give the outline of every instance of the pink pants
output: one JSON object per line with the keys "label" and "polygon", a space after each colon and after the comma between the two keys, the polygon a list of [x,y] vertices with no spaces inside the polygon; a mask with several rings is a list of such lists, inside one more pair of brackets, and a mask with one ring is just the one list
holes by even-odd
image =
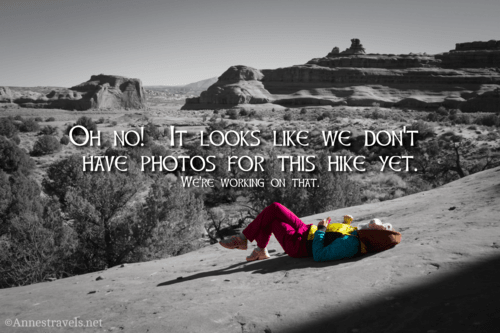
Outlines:
{"label": "pink pants", "polygon": [[250,242],[255,240],[260,248],[265,248],[268,244],[270,239],[272,233],[288,255],[296,258],[312,256],[307,252],[307,238],[310,227],[313,224],[306,225],[293,213],[281,204],[275,202],[263,210],[242,232]]}

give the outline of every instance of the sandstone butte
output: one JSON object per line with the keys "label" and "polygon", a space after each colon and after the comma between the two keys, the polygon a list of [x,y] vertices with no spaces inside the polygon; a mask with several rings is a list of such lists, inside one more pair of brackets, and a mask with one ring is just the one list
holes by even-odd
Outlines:
{"label": "sandstone butte", "polygon": [[0,87],[0,103],[15,103],[22,107],[39,108],[57,108],[71,110],[105,109],[110,108],[118,108],[141,109],[145,107],[146,95],[142,83],[140,79],[128,78],[119,76],[99,74],[101,75],[91,75],[91,79],[68,89],[57,90],[53,90],[47,94],[29,91],[13,91],[7,87]]}
{"label": "sandstone butte", "polygon": [[237,106],[259,107],[292,107],[326,105],[370,106],[377,102],[384,107],[419,108],[436,108],[442,106],[449,108],[459,108],[465,112],[497,112],[500,108],[500,41],[476,42],[456,44],[455,50],[434,55],[418,54],[367,54],[358,39],[351,39],[352,46],[341,53],[337,46],[324,57],[312,59],[305,64],[282,68],[260,70],[245,66],[232,66],[218,78],[218,80],[198,97],[187,99],[183,109],[203,109],[226,108]]}
{"label": "sandstone butte", "polygon": [[[402,242],[394,248],[374,254],[351,259],[319,263],[310,258],[296,259],[286,256],[273,235],[268,248],[272,259],[247,263],[244,258],[251,253],[252,244],[247,251],[225,249],[216,244],[182,255],[165,259],[113,267],[107,270],[26,286],[0,290],[0,332],[8,332],[202,332],[268,332],[277,333],[320,332],[357,333],[428,332],[495,332],[498,324],[498,301],[500,293],[500,167],[468,176],[435,189],[392,200],[346,208],[302,218],[305,223],[315,223],[328,216],[339,222],[345,213],[354,216],[353,225],[376,218],[392,224],[402,235]],[[75,317],[84,320],[102,320],[102,327],[79,329],[16,328],[3,326],[6,319],[21,320],[71,319]]]}

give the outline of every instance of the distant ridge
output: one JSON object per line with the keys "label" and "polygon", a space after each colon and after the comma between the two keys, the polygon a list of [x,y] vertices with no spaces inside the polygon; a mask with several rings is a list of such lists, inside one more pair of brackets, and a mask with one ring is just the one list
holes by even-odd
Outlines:
{"label": "distant ridge", "polygon": [[352,38],[350,47],[343,51],[336,47],[324,57],[312,59],[305,64],[275,69],[258,69],[242,65],[232,66],[219,77],[217,82],[201,93],[199,97],[187,98],[183,110],[227,108],[239,105],[259,105],[269,108],[280,107],[327,106],[371,106],[375,103],[383,107],[434,109],[441,107],[459,109],[464,112],[497,112],[500,106],[500,40],[456,44],[455,49],[448,52],[432,55],[424,53],[411,54],[381,54],[367,53],[358,38]]}
{"label": "distant ridge", "polygon": [[159,85],[145,86],[145,89],[163,91],[171,91],[175,90],[184,91],[201,91],[205,90],[217,81],[218,77],[214,77],[212,78],[211,78],[195,82],[184,85],[171,86],[163,85]]}

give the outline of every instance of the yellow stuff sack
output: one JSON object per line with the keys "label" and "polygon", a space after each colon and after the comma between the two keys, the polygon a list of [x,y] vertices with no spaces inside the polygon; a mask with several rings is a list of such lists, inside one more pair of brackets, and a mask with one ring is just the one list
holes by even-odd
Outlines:
{"label": "yellow stuff sack", "polygon": [[[330,223],[327,227],[326,232],[336,232],[341,233],[345,235],[349,235],[354,231],[358,229],[348,224],[340,223]],[[308,240],[313,240],[315,234],[317,230],[318,229],[316,225],[312,225],[309,231],[308,236]]]}

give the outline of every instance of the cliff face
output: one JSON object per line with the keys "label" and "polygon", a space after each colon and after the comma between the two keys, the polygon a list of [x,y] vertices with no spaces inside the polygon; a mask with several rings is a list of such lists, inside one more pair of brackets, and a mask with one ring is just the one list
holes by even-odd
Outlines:
{"label": "cliff face", "polygon": [[84,93],[87,101],[88,99],[89,107],[98,109],[103,108],[127,108],[140,109],[144,107],[145,99],[146,101],[145,92],[141,80],[128,78],[119,76],[113,76],[100,74],[91,76],[90,80],[69,89]]}
{"label": "cliff face", "polygon": [[424,54],[390,55],[367,54],[358,39],[353,39],[351,47],[341,53],[336,46],[326,57],[312,59],[304,65],[300,65],[269,70],[259,70],[243,66],[234,66],[224,73],[215,84],[201,94],[200,98],[187,99],[184,109],[227,107],[243,104],[272,103],[282,105],[370,105],[375,101],[384,106],[416,107],[420,108],[444,106],[462,108],[474,111],[498,111],[498,105],[496,89],[500,89],[500,41],[478,42],[457,44],[455,50],[434,56]]}
{"label": "cliff face", "polygon": [[271,99],[269,92],[265,89],[261,81],[264,76],[260,70],[245,66],[232,66],[218,78],[218,81],[211,86],[205,91],[200,94],[200,97],[188,98],[186,103],[206,105],[227,105],[250,104],[260,104],[269,102]]}
{"label": "cliff face", "polygon": [[20,106],[38,108],[57,108],[71,110],[81,110],[111,108],[121,108],[142,109],[145,105],[146,98],[144,89],[140,80],[117,76],[100,74],[91,76],[90,80],[73,87],[56,91],[54,90],[47,94],[28,91],[12,93],[4,89],[0,94],[0,102],[6,102],[8,98],[3,96],[11,96],[9,99]]}

